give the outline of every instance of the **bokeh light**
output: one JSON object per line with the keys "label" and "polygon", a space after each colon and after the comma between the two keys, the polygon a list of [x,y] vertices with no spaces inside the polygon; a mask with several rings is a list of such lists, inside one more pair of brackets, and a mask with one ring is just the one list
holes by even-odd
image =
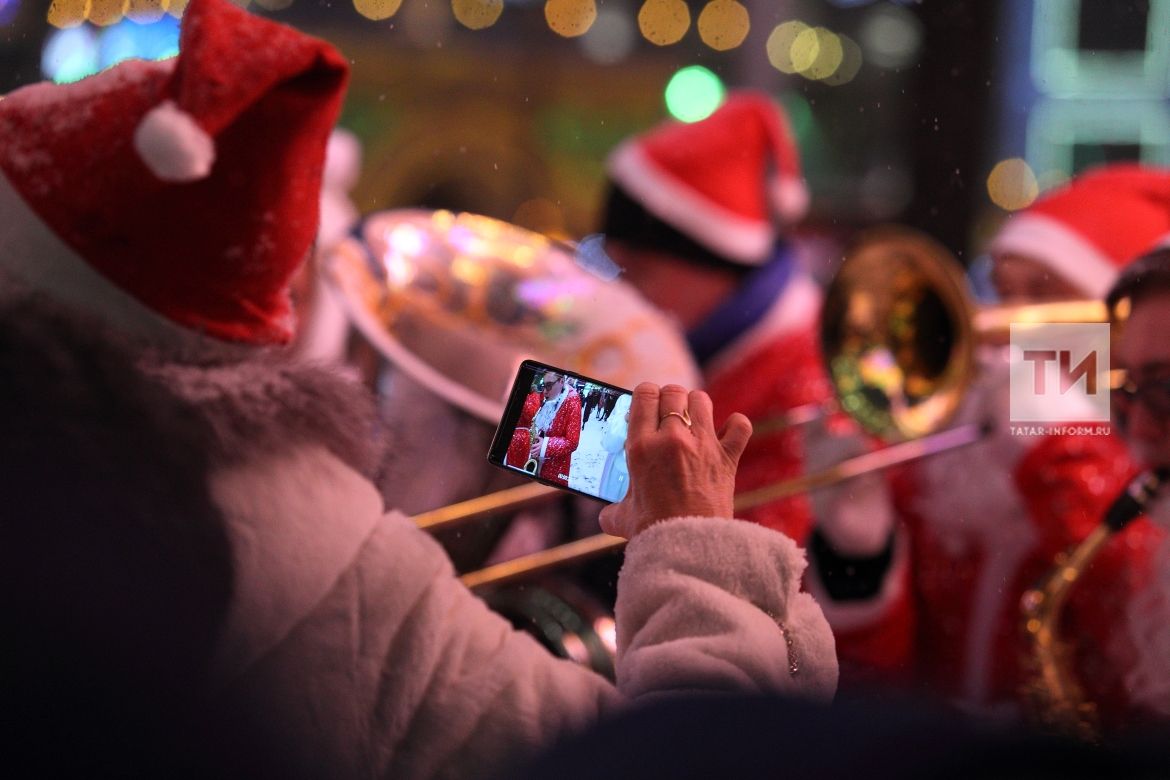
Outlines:
{"label": "bokeh light", "polygon": [[50,35],[42,52],[41,65],[44,76],[61,84],[78,80],[124,60],[132,58],[155,60],[171,57],[178,53],[179,41],[179,21],[164,14],[155,23],[145,24],[133,21],[128,16],[116,24],[103,29],[86,25],[55,31]]}
{"label": "bokeh light", "polygon": [[168,8],[168,13],[175,18],[180,18],[185,11],[188,4],[189,0],[170,0]]}
{"label": "bokeh light", "polygon": [[889,68],[906,67],[915,61],[921,48],[923,33],[921,23],[912,12],[899,6],[883,4],[873,8],[868,12],[860,32],[860,37],[867,59],[880,67]]}
{"label": "bokeh light", "polygon": [[766,51],[770,64],[778,70],[787,74],[799,74],[806,78],[835,86],[847,83],[857,75],[863,62],[862,50],[851,38],[823,27],[812,27],[798,20],[790,20],[776,26],[771,32],[766,43]]}
{"label": "bokeh light", "polygon": [[78,26],[86,20],[90,9],[89,0],[54,0],[50,3],[47,13],[47,22],[54,27],[65,29]]}
{"label": "bokeh light", "polygon": [[790,56],[795,72],[803,75],[807,73],[816,61],[820,54],[820,36],[816,28],[807,27],[795,37],[790,50]]}
{"label": "bokeh light", "polygon": [[594,23],[597,17],[597,10],[594,0],[547,0],[544,7],[544,13],[547,24],[556,33],[564,37],[577,37],[586,33]]}
{"label": "bokeh light", "polygon": [[403,0],[353,0],[355,10],[364,17],[376,21],[387,19],[397,13],[401,6]]}
{"label": "bokeh light", "polygon": [[1031,205],[1040,193],[1036,177],[1027,162],[1020,158],[1010,158],[1001,161],[995,165],[987,179],[987,190],[990,198],[994,204],[1007,211],[1015,211]]}
{"label": "bokeh light", "polygon": [[782,73],[791,74],[797,73],[798,69],[793,57],[793,46],[798,37],[809,29],[808,25],[798,20],[790,20],[776,26],[770,34],[766,42],[766,51],[770,64]]}
{"label": "bokeh light", "polygon": [[677,119],[686,122],[694,122],[706,118],[723,102],[727,90],[717,75],[703,66],[693,65],[682,68],[671,77],[665,90],[665,101],[668,112]]}
{"label": "bokeh light", "polygon": [[455,17],[458,22],[469,29],[475,30],[484,29],[494,24],[499,18],[503,10],[503,0],[452,0],[452,9]]}
{"label": "bokeh light", "polygon": [[125,12],[125,17],[138,24],[151,24],[158,21],[166,14],[167,6],[167,0],[129,0]]}
{"label": "bokeh light", "polygon": [[580,38],[580,44],[586,56],[593,61],[602,64],[613,64],[621,61],[630,55],[636,42],[636,34],[631,18],[623,9],[604,7],[598,9],[597,19],[586,34]]}
{"label": "bokeh light", "polygon": [[711,0],[700,13],[697,24],[700,38],[707,46],[718,51],[724,51],[736,48],[745,40],[750,28],[750,21],[747,9],[737,0]]}
{"label": "bokeh light", "polygon": [[128,0],[91,0],[88,21],[98,26],[109,26],[121,21],[128,8]]}
{"label": "bokeh light", "polygon": [[863,55],[860,46],[847,35],[837,35],[842,49],[842,58],[841,62],[834,72],[823,79],[824,83],[833,86],[839,86],[848,83],[854,79],[859,72],[863,63]]}
{"label": "bokeh light", "polygon": [[816,53],[807,67],[801,71],[802,75],[812,80],[820,80],[831,76],[843,62],[843,48],[839,37],[831,31],[822,27],[817,27],[802,33],[800,37],[811,36],[815,38],[814,48]]}
{"label": "bokeh light", "polygon": [[681,40],[691,25],[690,11],[684,0],[646,0],[638,14],[638,27],[644,38],[651,43],[660,46],[671,45]]}
{"label": "bokeh light", "polygon": [[55,31],[49,35],[42,53],[41,62],[42,72],[56,83],[69,83],[77,81],[99,70],[98,64],[99,50],[97,36],[92,27],[86,26],[75,26]]}
{"label": "bokeh light", "polygon": [[18,13],[20,5],[20,0],[0,0],[0,26],[10,24],[16,17]]}

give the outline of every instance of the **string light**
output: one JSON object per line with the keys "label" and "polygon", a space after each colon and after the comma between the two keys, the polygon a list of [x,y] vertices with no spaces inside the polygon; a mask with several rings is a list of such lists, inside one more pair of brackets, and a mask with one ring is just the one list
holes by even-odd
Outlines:
{"label": "string light", "polygon": [[485,29],[493,25],[499,18],[503,10],[503,0],[452,0],[452,10],[457,21],[464,26],[473,30]]}
{"label": "string light", "polygon": [[167,0],[129,0],[125,13],[125,17],[138,24],[151,24],[161,19],[166,13],[168,4]]}
{"label": "string light", "polygon": [[115,24],[121,20],[128,9],[128,0],[91,0],[91,5],[87,20],[96,25],[103,27]]}
{"label": "string light", "polygon": [[365,18],[376,21],[388,19],[398,12],[403,0],[353,0],[353,4],[356,11]]}
{"label": "string light", "polygon": [[544,9],[545,18],[550,28],[556,33],[564,37],[576,37],[582,35],[588,31],[597,18],[597,10],[594,0],[547,0]]}
{"label": "string light", "polygon": [[684,0],[646,0],[638,14],[638,27],[644,38],[651,43],[660,46],[675,44],[685,35],[691,24],[690,13]]}
{"label": "string light", "polygon": [[742,44],[750,29],[750,21],[747,9],[737,0],[711,0],[700,13],[697,25],[701,40],[709,47],[718,51],[726,51],[737,47]]}
{"label": "string light", "polygon": [[64,29],[77,26],[83,23],[89,14],[90,8],[90,0],[52,0],[47,12],[47,22],[51,25],[60,29]]}
{"label": "string light", "polygon": [[153,23],[144,24],[127,17],[118,23],[104,28],[84,25],[53,31],[46,40],[41,60],[42,73],[57,83],[73,82],[127,59],[159,60],[178,54],[179,40],[179,21],[165,14]]}

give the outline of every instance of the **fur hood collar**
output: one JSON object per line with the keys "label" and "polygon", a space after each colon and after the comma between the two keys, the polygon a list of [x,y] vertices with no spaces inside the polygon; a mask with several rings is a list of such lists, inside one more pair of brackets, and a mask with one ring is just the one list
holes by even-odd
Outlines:
{"label": "fur hood collar", "polygon": [[[234,463],[260,452],[282,451],[298,445],[319,444],[371,479],[381,458],[381,435],[370,392],[326,366],[297,363],[278,350],[253,350],[246,352],[213,342],[199,356],[146,352],[100,322],[59,307],[39,295],[0,298],[0,329],[57,366],[59,387],[44,387],[40,392],[60,397],[63,413],[68,413],[69,398],[81,394],[120,393],[146,376],[159,393],[177,398],[196,424],[189,428],[195,440],[183,444],[206,453],[212,465]],[[0,372],[7,377],[19,376],[22,368],[0,353]],[[127,364],[138,367],[141,377],[127,377]],[[22,350],[8,352],[14,359]]]}

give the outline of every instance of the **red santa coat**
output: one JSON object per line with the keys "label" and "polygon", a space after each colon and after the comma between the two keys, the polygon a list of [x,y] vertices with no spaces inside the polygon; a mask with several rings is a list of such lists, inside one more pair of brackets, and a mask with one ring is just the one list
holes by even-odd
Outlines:
{"label": "red santa coat", "polygon": [[[832,396],[832,389],[824,370],[819,344],[818,329],[821,294],[812,279],[800,272],[794,276],[764,317],[709,361],[705,369],[706,390],[712,399],[717,425],[721,425],[732,412],[744,413],[758,428],[740,460],[736,483],[737,494],[801,475],[804,471],[803,435],[799,427],[769,432],[762,424],[781,417],[790,410],[811,404],[822,405]],[[807,495],[798,495],[740,512],[737,516],[782,532],[801,543],[806,538],[812,526],[812,512]]]}
{"label": "red santa coat", "polygon": [[[542,463],[538,474],[541,478],[567,486],[570,473],[572,455],[578,447],[581,429],[581,399],[573,389],[566,389],[567,394],[557,411],[552,424],[545,433]],[[534,391],[527,396],[504,462],[521,469],[529,458],[530,440],[529,430],[543,402],[543,394]]]}
{"label": "red santa coat", "polygon": [[[1024,662],[1029,648],[1021,633],[1020,598],[1052,569],[1057,556],[1085,538],[1101,521],[1108,506],[1136,471],[1123,443],[1114,436],[1051,436],[1031,442],[1018,457],[1005,456],[1001,442],[982,443],[901,473],[894,482],[904,519],[898,551],[885,588],[870,602],[838,606],[821,597],[838,642],[843,679],[909,680],[933,693],[995,714],[1020,715],[1021,690],[1029,681]],[[1073,671],[1090,701],[1098,703],[1106,728],[1123,726],[1147,710],[1129,683],[1137,656],[1128,607],[1149,585],[1153,557],[1166,532],[1141,518],[1110,540],[1073,588],[1060,625],[1060,635],[1069,642]],[[809,589],[818,592],[814,575]]]}

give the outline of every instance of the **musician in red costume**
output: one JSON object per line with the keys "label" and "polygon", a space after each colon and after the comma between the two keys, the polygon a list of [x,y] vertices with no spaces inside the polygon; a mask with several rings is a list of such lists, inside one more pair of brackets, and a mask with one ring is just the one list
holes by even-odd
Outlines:
{"label": "musician in red costume", "polygon": [[581,397],[559,373],[547,372],[542,378],[542,390],[530,392],[526,399],[506,456],[506,464],[523,469],[528,461],[535,460],[537,464],[537,476],[567,486],[569,482],[572,456],[579,444],[582,421]]}
{"label": "musician in red costume", "polygon": [[[1020,598],[1054,566],[1058,555],[1086,537],[1137,469],[1117,435],[1014,435],[1009,431],[1008,364],[1003,349],[984,353],[979,377],[959,414],[960,422],[991,422],[994,433],[976,445],[922,461],[895,477],[896,495],[903,522],[888,541],[874,539],[846,553],[818,529],[809,545],[811,561],[809,583],[834,627],[845,680],[905,681],[978,712],[1011,717],[1019,715],[1027,649],[1020,630]],[[1070,297],[1102,299],[1123,264],[1170,233],[1170,175],[1163,171],[1120,165],[1089,172],[1010,218],[992,242],[993,279],[1002,298],[1015,304]],[[1129,683],[1137,651],[1125,612],[1151,581],[1151,555],[1166,533],[1142,519],[1115,536],[1089,567],[1071,594],[1060,630],[1071,646],[1072,664],[1089,700],[1098,703],[1106,725],[1119,728],[1146,709]],[[868,588],[857,586],[858,570],[872,580]]]}
{"label": "musician in red costume", "polygon": [[[659,308],[679,319],[704,376],[718,422],[739,411],[758,423],[804,406],[821,404],[832,395],[820,358],[817,323],[822,293],[798,260],[790,229],[806,210],[808,196],[793,135],[783,111],[763,92],[734,92],[709,118],[693,123],[667,122],[620,144],[607,159],[609,186],[602,224],[607,252],[635,286]],[[774,432],[757,425],[757,434],[739,463],[737,493],[803,473],[804,442],[799,428]],[[796,496],[740,513],[742,517],[779,530],[798,540],[805,539],[812,523],[808,497]]]}
{"label": "musician in red costume", "polygon": [[[1165,324],[1170,321],[1170,249],[1165,245],[1134,262],[1124,270],[1107,299],[1116,321],[1112,365],[1126,372],[1125,386],[1113,396],[1116,423],[1143,468],[1170,468],[1170,341],[1164,337]],[[1170,536],[1164,535],[1153,557],[1149,580],[1138,596],[1127,604],[1125,618],[1128,637],[1137,655],[1126,669],[1124,682],[1137,704],[1164,720],[1170,717],[1170,621]],[[1164,488],[1150,508],[1149,519],[1163,530],[1170,528],[1170,492]]]}

